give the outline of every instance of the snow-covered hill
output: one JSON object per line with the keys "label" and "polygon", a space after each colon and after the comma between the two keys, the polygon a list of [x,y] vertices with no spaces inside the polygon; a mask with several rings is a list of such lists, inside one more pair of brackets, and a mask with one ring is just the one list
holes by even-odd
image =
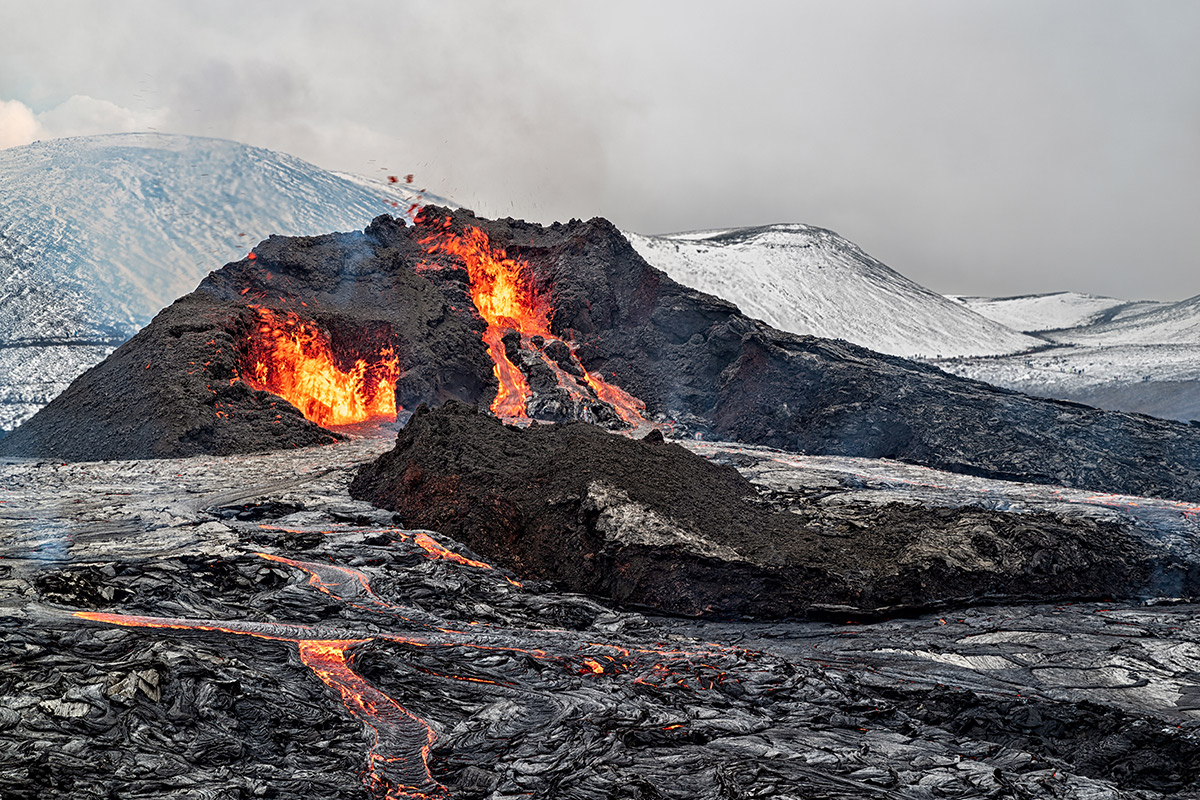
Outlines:
{"label": "snow-covered hill", "polygon": [[1096,295],[1071,292],[1057,292],[1045,294],[995,298],[962,296],[949,296],[953,300],[959,302],[979,314],[1016,330],[1026,332],[1042,332],[1081,327],[1124,318],[1168,305],[1157,301],[1129,301]]}
{"label": "snow-covered hill", "polygon": [[1128,313],[1069,330],[1054,333],[1052,337],[1055,341],[1088,345],[1104,344],[1116,341],[1131,345],[1191,345],[1200,346],[1200,295],[1174,303],[1168,304],[1154,304],[1138,313]]}
{"label": "snow-covered hill", "polygon": [[191,291],[207,273],[245,255],[251,247],[271,234],[297,235],[361,229],[380,213],[405,214],[412,203],[427,201],[401,179],[394,182],[328,172],[292,156],[224,140],[161,134],[119,134],[47,141],[0,151],[0,430],[11,429],[176,298]]}
{"label": "snow-covered hill", "polygon": [[1041,332],[1047,343],[1040,352],[997,358],[956,358],[937,362],[939,366],[951,372],[1031,394],[1072,400],[1113,410],[1132,411],[1181,420],[1200,419],[1200,296],[1173,303],[1153,301],[1126,301],[1087,295],[1065,293],[1021,298],[959,298],[964,303],[986,315]]}
{"label": "snow-covered hill", "polygon": [[682,283],[737,303],[744,313],[791,332],[844,339],[883,353],[912,357],[939,357],[1006,354],[1023,351],[1045,343],[987,318],[908,279],[863,252],[860,248],[831,231],[797,223],[657,236],[625,234],[645,260]]}

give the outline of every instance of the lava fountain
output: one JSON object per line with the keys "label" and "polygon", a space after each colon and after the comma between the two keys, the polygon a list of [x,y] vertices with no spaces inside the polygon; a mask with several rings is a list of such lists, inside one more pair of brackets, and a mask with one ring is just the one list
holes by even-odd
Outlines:
{"label": "lava fountain", "polygon": [[398,358],[390,346],[381,347],[371,360],[359,357],[345,370],[335,358],[329,335],[315,323],[303,321],[292,312],[278,313],[260,306],[252,306],[256,316],[255,324],[246,341],[240,378],[252,387],[278,395],[299,409],[306,418],[324,427],[352,424],[373,419],[394,420],[396,415],[395,387],[399,372]]}
{"label": "lava fountain", "polygon": [[[575,399],[584,399],[588,394],[574,377],[545,354],[544,347],[548,342],[562,341],[550,331],[553,308],[547,293],[534,279],[527,262],[509,257],[504,249],[493,246],[486,232],[477,227],[468,227],[460,236],[450,229],[451,219],[447,218],[431,235],[421,240],[431,254],[443,253],[459,258],[467,268],[472,302],[487,325],[483,338],[494,364],[493,373],[500,384],[490,409],[495,416],[508,420],[528,421],[527,404],[532,392],[524,373],[508,356],[502,337],[508,329],[521,334],[523,347],[536,353],[556,375],[559,385]],[[623,421],[632,426],[644,424],[645,404],[619,387],[605,382],[599,375],[584,368],[571,346],[567,344],[570,354],[594,397],[612,406]]]}

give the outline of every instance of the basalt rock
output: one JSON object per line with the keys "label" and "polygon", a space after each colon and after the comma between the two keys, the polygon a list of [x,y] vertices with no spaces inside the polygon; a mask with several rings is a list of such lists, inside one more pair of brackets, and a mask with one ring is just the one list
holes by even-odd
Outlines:
{"label": "basalt rock", "polygon": [[467,273],[457,255],[431,255],[422,240],[481,227],[494,246],[529,264],[529,280],[552,302],[551,332],[574,348],[572,356],[552,341],[536,356],[519,336],[505,336],[504,347],[533,387],[530,415],[549,420],[580,418],[620,424],[611,408],[597,398],[580,403],[564,397],[547,359],[568,373],[574,361],[645,402],[646,414],[686,434],[756,443],[798,452],[894,459],[974,475],[1119,493],[1200,501],[1200,427],[1021,395],[843,342],[785,334],[742,314],[732,304],[682,286],[643,261],[617,229],[604,219],[543,226],[515,220],[483,220],[469,212],[427,207],[413,227],[383,216],[361,233],[307,238],[273,238],[256,248],[257,259],[229,265],[206,278],[198,290],[161,313],[152,324],[0,444],[0,453],[76,460],[247,451],[332,440],[334,436],[283,407],[286,403],[230,382],[241,332],[253,321],[251,304],[293,312],[324,327],[350,360],[364,342],[391,342],[400,360],[397,401],[407,407],[456,399],[486,407],[498,387],[481,334],[486,327],[470,299]]}
{"label": "basalt rock", "polygon": [[619,602],[682,615],[773,618],[817,614],[877,615],[986,601],[1131,596],[1146,588],[1154,564],[1150,550],[1114,525],[1044,513],[1007,513],[977,508],[929,508],[903,504],[823,506],[813,503],[783,505],[766,500],[735,468],[709,461],[657,434],[638,441],[583,423],[517,429],[456,402],[436,410],[418,409],[390,452],[362,468],[350,488],[351,495],[394,511],[402,525],[443,531],[527,578],[548,579],[569,590],[604,596]]}
{"label": "basalt rock", "polygon": [[388,345],[395,350],[402,372],[397,385],[398,406],[457,397],[474,401],[494,388],[490,361],[479,336],[483,325],[475,313],[463,313],[464,292],[460,274],[440,273],[422,277],[411,268],[420,250],[402,236],[388,236],[389,241],[409,244],[403,251],[381,241],[384,228],[405,223],[382,217],[364,232],[313,237],[272,237],[256,247],[253,256],[210,274],[196,290],[160,312],[151,323],[103,362],[74,381],[66,391],[4,440],[2,454],[51,458],[69,461],[177,457],[195,454],[225,454],[331,443],[342,436],[305,419],[297,408],[276,395],[253,389],[237,377],[245,370],[245,339],[255,328],[259,308],[314,323],[328,334],[336,360],[344,368]]}

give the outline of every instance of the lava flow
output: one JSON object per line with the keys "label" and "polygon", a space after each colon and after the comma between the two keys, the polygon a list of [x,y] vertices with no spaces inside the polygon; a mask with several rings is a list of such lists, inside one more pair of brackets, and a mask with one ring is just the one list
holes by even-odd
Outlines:
{"label": "lava flow", "polygon": [[[696,651],[622,646],[591,641],[576,631],[553,629],[521,630],[474,622],[463,631],[439,625],[435,615],[388,602],[374,592],[365,573],[338,565],[302,561],[259,552],[261,558],[295,568],[308,575],[311,586],[373,616],[404,620],[407,630],[417,627],[426,629],[416,635],[380,631],[373,624],[371,633],[343,625],[315,627],[293,623],[153,617],[100,612],[74,612],[75,617],[119,626],[215,632],[296,644],[301,662],[328,687],[336,691],[347,710],[367,728],[372,740],[364,781],[373,792],[389,800],[445,800],[448,790],[433,778],[427,762],[435,737],[432,727],[356,672],[351,663],[351,650],[377,640],[413,647],[414,654],[432,648],[462,648],[475,652],[520,654],[537,662],[556,665],[558,674],[608,680],[627,680],[642,686],[713,692],[726,681],[725,665],[715,667],[736,649],[709,645]],[[414,665],[416,671],[437,677],[511,691],[511,685],[482,675],[448,674]],[[464,559],[448,559],[458,566],[488,566]],[[521,646],[535,636],[540,646]],[[552,678],[550,686],[562,685]]]}
{"label": "lava flow", "polygon": [[304,322],[290,312],[280,314],[254,305],[257,318],[253,331],[247,341],[242,379],[254,388],[277,394],[300,410],[307,419],[324,427],[351,424],[377,418],[392,420],[396,416],[395,386],[399,373],[398,359],[392,347],[381,347],[372,363],[359,357],[348,371],[337,365],[328,336],[316,324]]}
{"label": "lava flow", "polygon": [[491,405],[492,412],[501,418],[527,419],[527,401],[531,392],[524,374],[507,356],[502,338],[505,329],[517,330],[524,336],[550,336],[549,327],[552,310],[549,303],[532,283],[526,263],[508,258],[504,250],[493,248],[486,233],[479,228],[471,227],[460,237],[448,232],[422,240],[432,254],[440,252],[458,256],[467,267],[472,301],[488,326],[483,336],[494,365],[493,372],[499,383],[497,394]]}
{"label": "lava flow", "polygon": [[[500,384],[490,409],[496,416],[509,420],[529,421],[527,405],[532,392],[524,373],[508,356],[503,339],[506,330],[514,330],[522,336],[522,346],[539,354],[557,376],[559,385],[577,402],[585,400],[586,394],[576,381],[543,351],[546,342],[562,341],[549,332],[553,309],[548,297],[533,279],[527,262],[509,257],[503,248],[493,247],[486,232],[477,227],[468,227],[461,236],[448,229],[452,220],[448,219],[430,236],[421,240],[431,254],[443,253],[459,257],[467,268],[472,301],[487,325],[483,338],[494,363],[493,373]],[[568,344],[570,355],[596,398],[611,405],[621,419],[631,426],[644,424],[644,403],[618,387],[607,383],[597,374],[586,370]],[[541,346],[530,340],[540,336]]]}
{"label": "lava flow", "polygon": [[[316,632],[306,626],[250,622],[194,620],[125,615],[99,612],[74,612],[76,617],[127,627],[142,627],[205,631],[247,635],[270,640],[291,642],[297,645],[299,658],[325,685],[338,692],[346,709],[367,728],[373,740],[364,783],[388,800],[430,800],[447,797],[445,789],[430,774],[428,766],[429,750],[435,739],[432,729],[354,671],[347,660],[351,648],[370,642],[371,638],[304,638]],[[387,637],[393,640],[422,644],[402,637]]]}

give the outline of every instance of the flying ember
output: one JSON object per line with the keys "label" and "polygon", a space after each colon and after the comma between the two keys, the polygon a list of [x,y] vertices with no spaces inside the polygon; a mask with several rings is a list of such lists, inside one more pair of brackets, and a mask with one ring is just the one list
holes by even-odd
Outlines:
{"label": "flying ember", "polygon": [[390,346],[381,347],[370,362],[358,357],[348,369],[343,369],[335,359],[329,336],[315,323],[305,322],[291,312],[278,313],[262,307],[255,307],[256,323],[246,342],[246,350],[242,365],[241,378],[252,387],[276,394],[294,405],[309,420],[325,427],[357,423],[372,419],[394,419],[396,414],[395,387],[399,372],[398,358]]}

